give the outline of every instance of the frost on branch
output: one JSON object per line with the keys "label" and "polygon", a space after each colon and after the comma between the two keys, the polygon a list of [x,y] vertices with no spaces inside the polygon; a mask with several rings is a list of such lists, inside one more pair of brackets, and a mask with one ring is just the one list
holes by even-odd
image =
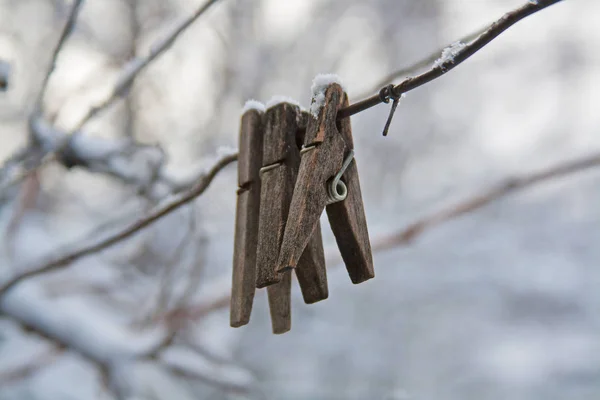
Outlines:
{"label": "frost on branch", "polygon": [[317,118],[320,110],[323,106],[325,101],[325,92],[328,86],[333,83],[336,83],[340,85],[345,92],[346,90],[339,76],[334,74],[319,74],[314,78],[311,89],[312,99],[313,99],[310,107],[310,111],[313,116]]}
{"label": "frost on branch", "polygon": [[443,70],[445,70],[445,65],[449,63],[454,63],[454,58],[467,46],[463,42],[457,41],[444,49],[442,52],[441,57],[437,59],[434,63],[434,67],[439,67]]}

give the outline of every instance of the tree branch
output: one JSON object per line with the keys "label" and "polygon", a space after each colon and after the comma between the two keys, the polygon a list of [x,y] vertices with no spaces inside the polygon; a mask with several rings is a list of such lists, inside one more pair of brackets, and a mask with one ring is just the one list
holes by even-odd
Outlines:
{"label": "tree branch", "polygon": [[[396,79],[402,77],[415,73],[419,70],[424,68],[434,63],[439,58],[441,53],[446,47],[437,50],[426,57],[410,65],[394,71],[378,81],[378,83],[372,86],[376,89],[379,89],[392,82]],[[469,43],[486,31],[489,27],[485,27],[467,35],[458,40],[458,42]],[[358,98],[362,98],[368,96],[370,93],[362,93],[355,96]]]}
{"label": "tree branch", "polygon": [[[414,77],[407,78],[399,84],[395,86],[393,90],[395,95],[400,95],[426,84],[440,77],[472,56],[517,22],[562,0],[538,0],[537,2],[529,1],[524,5],[506,14],[498,20],[490,25],[480,36],[469,44],[461,48],[451,57],[443,58],[430,69],[423,73]],[[382,103],[381,97],[377,94],[339,110],[337,116],[338,120],[351,116]]]}
{"label": "tree branch", "polygon": [[374,241],[372,248],[373,252],[388,250],[400,246],[406,246],[412,243],[414,239],[426,230],[463,215],[481,208],[492,202],[518,191],[526,189],[532,186],[555,178],[559,178],[600,166],[600,152],[588,156],[557,164],[544,170],[519,177],[511,178],[491,189],[420,219],[412,223],[397,233],[381,237]]}
{"label": "tree branch", "polygon": [[188,17],[165,37],[160,39],[152,45],[147,56],[142,58],[135,58],[126,63],[121,71],[121,75],[117,80],[110,96],[101,103],[91,108],[72,131],[74,132],[78,131],[91,119],[110,106],[116,100],[125,94],[139,74],[146,68],[159,56],[172,45],[179,36],[182,33],[191,25],[213,5],[220,0],[209,0]]}
{"label": "tree branch", "polygon": [[[79,140],[82,135],[81,128],[92,118],[107,108],[115,101],[126,94],[127,90],[135,80],[139,74],[170,47],[185,30],[219,0],[210,0],[188,17],[165,37],[158,40],[151,48],[147,56],[140,58],[135,58],[126,63],[121,70],[121,74],[114,87],[110,96],[100,104],[92,107],[71,132],[71,134],[59,131],[52,127],[45,127],[46,133],[49,129],[54,132],[53,145],[49,147],[45,146],[42,153],[35,152],[34,156],[30,156],[31,146],[22,152],[34,159],[29,165],[17,167],[14,162],[5,164],[0,171],[0,194],[25,178],[30,171],[37,168],[47,162],[56,159],[52,156],[56,153],[67,153],[71,151],[71,140]],[[54,53],[50,69],[47,74],[34,111],[30,119],[30,131],[35,140],[47,140],[38,128],[41,123],[48,125],[42,118],[41,103],[49,77],[53,69],[59,53],[74,25],[82,0],[77,0],[72,9],[70,16]],[[58,161],[69,167],[68,162],[58,156]]]}
{"label": "tree branch", "polygon": [[35,105],[33,115],[39,115],[42,111],[42,102],[47,88],[48,82],[53,71],[54,71],[59,54],[74,28],[83,0],[74,0],[73,6],[72,6],[67,20],[64,26],[57,44],[54,49],[51,61],[41,86]]}
{"label": "tree branch", "polygon": [[[246,391],[253,380],[253,376],[242,368],[232,364],[226,365],[219,361],[195,351],[191,345],[186,349],[175,342],[175,330],[160,323],[151,328],[141,330],[117,329],[111,325],[112,320],[102,318],[102,313],[97,315],[87,307],[73,306],[56,307],[36,285],[29,285],[6,294],[0,300],[0,313],[18,323],[28,331],[48,340],[59,350],[66,349],[78,353],[100,371],[105,376],[107,387],[115,394],[125,395],[132,390],[127,379],[135,363],[142,362],[156,363],[171,373],[205,381],[224,390],[235,390]],[[46,363],[38,359],[36,365],[27,364],[0,375],[0,382],[20,378],[24,378]]]}
{"label": "tree branch", "polygon": [[146,216],[116,233],[89,244],[70,246],[74,248],[61,251],[58,256],[50,257],[51,261],[45,263],[40,266],[26,269],[26,271],[14,277],[0,287],[0,298],[9,290],[20,282],[28,278],[64,268],[76,260],[105,249],[129,237],[152,224],[164,216],[193,200],[204,192],[219,172],[231,163],[237,160],[238,154],[234,153],[222,157],[213,165],[211,169],[201,176],[198,181],[190,190],[173,200],[157,208]]}

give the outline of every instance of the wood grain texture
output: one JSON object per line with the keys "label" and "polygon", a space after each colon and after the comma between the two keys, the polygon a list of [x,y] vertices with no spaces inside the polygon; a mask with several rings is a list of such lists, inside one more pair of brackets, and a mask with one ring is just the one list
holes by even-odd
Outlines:
{"label": "wood grain texture", "polygon": [[305,303],[312,304],[328,298],[328,288],[323,245],[320,222],[318,223],[314,230],[310,240],[301,257],[295,271]]}
{"label": "wood grain texture", "polygon": [[267,287],[267,291],[272,327],[273,334],[283,334],[291,329],[291,283],[292,279],[291,274],[291,270],[282,274],[281,280],[277,283]]}
{"label": "wood grain texture", "polygon": [[[296,268],[303,252],[309,241],[313,231],[317,225],[327,202],[326,182],[338,172],[342,165],[345,146],[341,135],[335,134],[335,120],[336,111],[341,105],[343,101],[343,92],[340,86],[334,85],[326,91],[325,103],[317,119],[310,118],[303,144],[307,147],[316,144],[316,148],[303,153],[291,203],[277,264],[277,270],[282,271],[292,268]],[[326,134],[326,127],[330,127],[333,123],[334,130],[333,134]]]}
{"label": "wood grain texture", "polygon": [[298,129],[297,119],[298,107],[285,103],[281,103],[266,110],[265,119],[265,135],[263,145],[263,167],[279,163],[275,168],[262,173],[261,200],[259,226],[256,284],[257,289],[279,282],[281,278],[275,269],[277,259],[289,208],[290,201],[293,191],[293,184],[297,175],[295,166],[299,163],[299,155],[296,143],[296,133]]}
{"label": "wood grain texture", "polygon": [[[348,192],[347,198],[343,201],[328,205],[326,209],[329,221],[341,254],[352,282],[358,284],[374,277],[374,271],[371,247],[362,197],[356,159],[354,159],[344,173],[341,180],[346,184]],[[350,118],[346,118],[338,122],[339,131],[346,145],[346,153],[353,148],[353,142]],[[344,94],[343,108],[348,106],[348,97]]]}
{"label": "wood grain texture", "polygon": [[333,84],[326,90],[325,103],[318,117],[310,120],[305,137],[305,146],[316,145],[314,149],[303,153],[279,256],[277,270],[283,271],[296,266],[324,209],[327,209],[328,217],[339,248],[352,281],[359,283],[374,277],[371,249],[360,188],[358,173],[355,159],[349,166],[342,178],[348,189],[348,196],[344,201],[328,205],[326,187],[329,181],[340,169],[344,158],[353,147],[353,143],[350,122],[347,118],[336,124],[336,112],[341,108],[347,106],[347,97],[339,85]]}
{"label": "wood grain texture", "polygon": [[277,283],[282,278],[275,269],[289,208],[293,187],[289,182],[293,181],[293,170],[283,164],[262,174],[261,204],[260,209],[258,243],[256,281],[256,288],[262,288]]}
{"label": "wood grain texture", "polygon": [[[267,160],[276,160],[278,165],[262,174],[262,182],[258,245],[256,287],[259,288],[275,284],[283,277],[276,270],[279,250],[283,237],[300,161],[299,144],[297,140],[303,136],[307,119],[306,113],[301,113],[297,107],[290,104],[282,103],[266,111],[264,154],[270,154],[263,162],[264,167],[269,165]],[[328,297],[325,261],[320,225],[316,225],[314,237],[305,248],[305,253],[300,262],[297,274],[305,302],[312,303],[322,300]]]}
{"label": "wood grain texture", "polygon": [[240,136],[239,140],[240,146],[238,164],[238,181],[239,187],[237,197],[232,282],[230,309],[230,326],[239,327],[249,323],[255,291],[256,259],[259,218],[260,194],[261,183],[259,177],[259,170],[262,164],[263,134],[263,113],[253,110],[248,110],[241,118]]}

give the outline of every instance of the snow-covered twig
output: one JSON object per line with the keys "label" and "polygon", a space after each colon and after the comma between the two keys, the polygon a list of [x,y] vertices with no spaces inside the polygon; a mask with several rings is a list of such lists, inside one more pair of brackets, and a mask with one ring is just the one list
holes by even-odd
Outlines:
{"label": "snow-covered twig", "polygon": [[481,208],[492,202],[518,191],[523,190],[540,183],[600,166],[600,153],[596,153],[589,156],[557,164],[541,171],[518,177],[511,178],[491,189],[427,216],[412,223],[400,231],[391,235],[378,238],[373,241],[372,251],[382,251],[401,246],[408,246],[419,235],[428,229]]}
{"label": "snow-covered twig", "polygon": [[148,54],[142,58],[135,58],[126,63],[122,69],[119,77],[110,95],[101,103],[91,108],[79,122],[73,131],[78,131],[91,119],[107,108],[120,97],[124,95],[137,77],[139,73],[149,66],[152,62],[173,44],[180,34],[186,30],[191,25],[213,5],[220,0],[209,0],[185,19],[164,37],[159,39],[156,43],[152,45]]}
{"label": "snow-covered twig", "polygon": [[[63,133],[53,139],[56,143],[50,147],[46,147],[43,153],[36,152],[35,161],[30,165],[24,166],[22,162],[17,164],[13,163],[5,163],[0,170],[0,194],[26,177],[30,170],[37,168],[44,163],[44,160],[55,159],[48,156],[56,152],[67,153],[71,152],[69,139],[73,136],[73,140],[82,141],[83,134],[80,129],[93,117],[108,107],[125,93],[140,73],[146,68],[172,45],[179,36],[185,30],[219,0],[209,0],[178,25],[165,37],[161,38],[152,46],[148,55],[142,58],[135,58],[125,64],[117,81],[110,95],[102,103],[91,108],[72,131],[73,135],[69,133]],[[31,131],[34,139],[38,141],[39,129],[39,124],[42,119],[41,104],[47,82],[52,71],[58,54],[74,25],[82,0],[76,0],[60,40],[56,48],[51,65],[40,91],[38,102],[30,119]],[[29,147],[22,152],[30,153],[31,149]],[[58,130],[51,128],[56,134]]]}
{"label": "snow-covered twig", "polygon": [[15,285],[28,278],[60,269],[81,258],[105,249],[129,237],[150,225],[201,195],[208,187],[217,174],[228,165],[237,160],[237,153],[231,153],[223,156],[215,162],[213,166],[197,179],[196,183],[188,191],[157,207],[147,215],[116,233],[99,239],[91,243],[77,243],[64,250],[59,251],[57,255],[44,257],[45,261],[36,266],[22,269],[22,273],[9,280],[0,287],[0,297]]}
{"label": "snow-covered twig", "polygon": [[[534,3],[528,2],[518,8],[505,14],[498,20],[493,23],[482,33],[474,40],[465,46],[461,46],[460,50],[452,53],[452,57],[435,64],[432,68],[414,77],[407,78],[393,88],[396,95],[400,95],[414,89],[426,84],[440,77],[469,58],[488,44],[506,30],[519,21],[533,14],[563,0],[540,0]],[[377,94],[366,99],[353,104],[339,111],[336,118],[340,119],[345,118],[382,103],[381,95]]]}
{"label": "snow-covered twig", "polygon": [[[374,90],[377,90],[398,78],[407,76],[413,74],[422,69],[432,65],[439,57],[446,47],[437,50],[426,57],[412,64],[392,72],[380,80],[373,86]],[[475,39],[488,29],[487,25],[484,29],[480,29],[459,39],[458,42],[469,43]],[[356,95],[356,98],[363,98],[368,96],[373,91],[369,89],[369,92]]]}

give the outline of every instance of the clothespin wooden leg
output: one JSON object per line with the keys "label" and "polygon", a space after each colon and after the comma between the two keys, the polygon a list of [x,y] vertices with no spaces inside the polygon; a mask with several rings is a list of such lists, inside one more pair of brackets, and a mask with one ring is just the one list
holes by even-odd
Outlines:
{"label": "clothespin wooden leg", "polygon": [[238,184],[234,246],[234,252],[232,286],[230,310],[230,326],[239,327],[248,323],[252,308],[255,291],[256,256],[259,220],[260,188],[259,170],[262,164],[263,138],[263,113],[253,109],[244,113],[241,119],[239,156],[238,163]]}
{"label": "clothespin wooden leg", "polygon": [[297,267],[301,256],[324,209],[327,208],[330,223],[353,283],[358,283],[374,277],[371,251],[355,161],[351,162],[341,178],[348,191],[345,200],[333,204],[328,188],[334,176],[340,172],[345,159],[350,155],[353,147],[349,120],[341,122],[342,133],[338,129],[336,120],[337,112],[347,101],[345,94],[339,85],[333,84],[326,89],[324,103],[317,117],[309,120],[300,167],[289,212],[277,265],[278,272]]}
{"label": "clothespin wooden leg", "polygon": [[[353,159],[342,176],[342,180],[345,184],[347,189],[347,196],[345,200],[327,205],[326,209],[329,221],[341,254],[352,282],[358,284],[374,277],[374,272],[371,248],[362,198],[356,159]],[[350,118],[346,118],[338,123],[340,133],[344,139],[347,151],[354,149]],[[341,107],[347,107],[349,103],[346,93]]]}
{"label": "clothespin wooden leg", "polygon": [[[325,259],[320,221],[318,222],[306,247],[299,261],[295,271],[305,303],[311,304],[328,298],[328,288],[325,264]],[[308,122],[311,117],[310,112],[304,111],[300,114],[299,123],[299,129],[296,136],[296,141],[298,145],[298,151],[302,147],[302,143],[304,143]],[[301,156],[299,156],[296,171],[299,169],[300,160]]]}
{"label": "clothespin wooden leg", "polygon": [[277,283],[267,287],[267,291],[272,327],[273,334],[283,334],[291,329],[291,280],[292,282],[291,270],[282,274],[281,280]]}

